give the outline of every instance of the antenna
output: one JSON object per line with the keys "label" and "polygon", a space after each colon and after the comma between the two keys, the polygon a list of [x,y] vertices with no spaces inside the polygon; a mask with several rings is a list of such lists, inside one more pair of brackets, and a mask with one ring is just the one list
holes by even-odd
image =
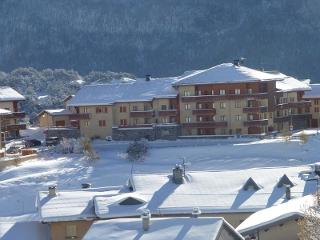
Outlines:
{"label": "antenna", "polygon": [[186,161],[186,157],[182,157],[182,161],[183,171],[183,175],[185,178],[186,174],[186,167],[191,165],[191,163]]}

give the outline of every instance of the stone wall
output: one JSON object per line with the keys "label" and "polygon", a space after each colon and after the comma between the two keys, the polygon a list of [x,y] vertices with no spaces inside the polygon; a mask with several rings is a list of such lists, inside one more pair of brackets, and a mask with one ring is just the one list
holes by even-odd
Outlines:
{"label": "stone wall", "polygon": [[50,137],[67,138],[79,138],[80,136],[80,130],[76,128],[50,128],[45,131],[46,137]]}

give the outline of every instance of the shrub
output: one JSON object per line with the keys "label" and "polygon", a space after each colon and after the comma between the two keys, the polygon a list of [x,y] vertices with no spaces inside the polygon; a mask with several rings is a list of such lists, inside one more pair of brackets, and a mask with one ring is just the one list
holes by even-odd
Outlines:
{"label": "shrub", "polygon": [[138,160],[143,160],[148,151],[148,145],[146,140],[139,140],[141,141],[136,140],[132,143],[130,143],[128,147],[126,152],[127,152],[129,160],[133,160],[131,161]]}

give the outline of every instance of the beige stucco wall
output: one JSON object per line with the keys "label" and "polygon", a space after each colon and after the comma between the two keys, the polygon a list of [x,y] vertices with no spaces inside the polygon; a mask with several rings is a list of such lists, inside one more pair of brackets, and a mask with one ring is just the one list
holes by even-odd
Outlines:
{"label": "beige stucco wall", "polygon": [[76,225],[77,235],[78,238],[75,239],[82,239],[85,234],[86,234],[93,222],[94,221],[74,221],[72,222],[64,222],[50,223],[51,239],[52,240],[66,240],[66,231],[67,225]]}

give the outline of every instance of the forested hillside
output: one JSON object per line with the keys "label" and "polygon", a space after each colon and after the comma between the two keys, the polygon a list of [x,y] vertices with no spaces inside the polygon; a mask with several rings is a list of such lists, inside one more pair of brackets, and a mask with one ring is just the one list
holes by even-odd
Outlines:
{"label": "forested hillside", "polygon": [[231,61],[240,56],[247,58],[246,64],[252,67],[270,69],[277,69],[300,78],[311,78],[316,82],[319,78],[318,63],[320,59],[320,0],[314,0],[192,0],[89,0],[68,1],[64,0],[0,0],[0,70],[8,72],[19,67],[33,67],[37,69],[55,68],[73,69],[84,75],[93,70],[100,71],[129,72],[141,76],[147,73],[157,76],[178,75],[186,70],[204,68],[223,62]]}

